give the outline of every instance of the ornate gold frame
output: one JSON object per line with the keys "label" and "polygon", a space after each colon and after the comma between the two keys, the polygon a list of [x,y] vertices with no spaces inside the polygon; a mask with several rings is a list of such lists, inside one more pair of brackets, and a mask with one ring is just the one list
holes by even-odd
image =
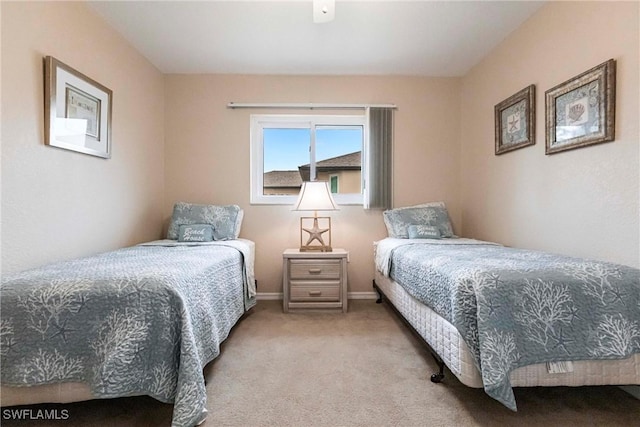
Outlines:
{"label": "ornate gold frame", "polygon": [[[615,137],[616,61],[611,59],[546,91],[545,96],[546,118],[546,141],[545,154],[551,154],[600,143],[614,141]],[[562,140],[559,139],[559,133],[565,133]]]}

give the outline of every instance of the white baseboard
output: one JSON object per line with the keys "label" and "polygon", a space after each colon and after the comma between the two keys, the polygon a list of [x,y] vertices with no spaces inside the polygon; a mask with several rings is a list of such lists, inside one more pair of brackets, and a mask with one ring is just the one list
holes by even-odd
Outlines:
{"label": "white baseboard", "polygon": [[[362,300],[377,299],[378,297],[377,292],[348,292],[348,299],[353,300]],[[283,300],[283,293],[273,292],[275,293],[263,292],[258,292],[256,296],[256,300]]]}
{"label": "white baseboard", "polygon": [[258,292],[256,295],[256,299],[259,300],[282,300],[283,298],[283,293],[274,293]]}
{"label": "white baseboard", "polygon": [[621,389],[630,394],[635,398],[640,400],[640,386],[636,386],[635,385],[631,386],[619,386]]}
{"label": "white baseboard", "polygon": [[371,292],[348,292],[348,299],[359,300],[363,300],[376,299],[378,298],[378,294],[373,291],[369,291]]}

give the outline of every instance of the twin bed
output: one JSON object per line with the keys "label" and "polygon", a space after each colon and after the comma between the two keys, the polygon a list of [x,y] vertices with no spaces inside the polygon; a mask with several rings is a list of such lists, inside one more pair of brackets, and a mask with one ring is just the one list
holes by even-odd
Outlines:
{"label": "twin bed", "polygon": [[191,426],[201,423],[206,416],[206,394],[203,371],[205,365],[220,354],[220,346],[238,320],[255,304],[254,243],[238,237],[242,214],[240,208],[177,204],[168,233],[169,239],[151,242],[90,257],[57,263],[4,277],[1,288],[0,353],[2,364],[2,406],[50,402],[67,402],[91,399],[146,395],[174,405],[172,426]]}
{"label": "twin bed", "polygon": [[432,381],[441,382],[445,364],[462,383],[471,387],[483,387],[488,394],[512,410],[517,410],[512,386],[640,385],[640,270],[625,266],[505,247],[492,243],[454,237],[443,203],[436,203],[388,211],[384,215],[390,237],[376,243],[374,287],[427,343],[440,366],[440,371],[432,376]]}

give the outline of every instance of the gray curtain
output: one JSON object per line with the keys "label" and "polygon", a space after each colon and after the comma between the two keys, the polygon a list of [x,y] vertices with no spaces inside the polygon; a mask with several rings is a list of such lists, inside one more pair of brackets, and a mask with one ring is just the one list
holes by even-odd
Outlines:
{"label": "gray curtain", "polygon": [[393,134],[393,108],[378,108],[368,107],[369,123],[369,135],[367,149],[368,162],[367,163],[367,179],[365,183],[365,194],[364,209],[390,209],[392,204],[392,156]]}

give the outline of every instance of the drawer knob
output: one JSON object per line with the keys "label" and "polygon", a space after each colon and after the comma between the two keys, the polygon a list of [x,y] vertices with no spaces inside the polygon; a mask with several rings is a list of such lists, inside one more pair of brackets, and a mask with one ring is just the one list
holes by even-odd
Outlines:
{"label": "drawer knob", "polygon": [[312,268],[308,270],[310,274],[319,274],[323,271],[319,268]]}
{"label": "drawer knob", "polygon": [[321,296],[322,294],[322,292],[320,291],[309,291],[309,296]]}

